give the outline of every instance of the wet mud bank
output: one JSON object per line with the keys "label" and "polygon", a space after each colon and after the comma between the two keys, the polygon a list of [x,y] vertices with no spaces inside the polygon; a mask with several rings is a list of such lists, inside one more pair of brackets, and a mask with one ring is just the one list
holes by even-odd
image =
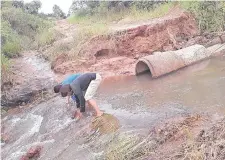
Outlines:
{"label": "wet mud bank", "polygon": [[50,67],[49,62],[43,59],[39,53],[35,51],[26,51],[28,52],[21,53],[21,57],[14,59],[12,59],[12,65],[11,69],[12,71],[11,76],[11,80],[10,85],[2,85],[1,92],[2,90],[1,101],[1,106],[8,107],[16,107],[20,105],[25,105],[32,102],[36,100],[37,97],[42,97],[42,98],[50,91],[48,90],[52,90],[52,86],[57,83],[56,80],[56,76],[52,71]]}

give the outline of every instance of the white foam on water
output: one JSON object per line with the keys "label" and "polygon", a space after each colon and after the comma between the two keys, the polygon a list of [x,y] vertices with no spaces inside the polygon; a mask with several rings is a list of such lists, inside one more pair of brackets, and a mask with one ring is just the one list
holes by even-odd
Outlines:
{"label": "white foam on water", "polygon": [[8,116],[7,116],[2,120],[5,121],[8,119]]}
{"label": "white foam on water", "polygon": [[11,120],[11,126],[10,124],[11,128],[15,126],[17,123],[18,122],[22,119],[20,118],[15,118]]}
{"label": "white foam on water", "polygon": [[66,118],[66,119],[62,121],[56,120],[55,123],[56,121],[54,129],[50,132],[54,133],[58,132],[63,129],[70,125],[73,121],[76,121],[70,118]]}
{"label": "white foam on water", "polygon": [[25,152],[18,151],[13,153],[8,157],[7,156],[7,160],[17,160],[23,155],[27,153]]}
{"label": "white foam on water", "polygon": [[[9,157],[6,159],[13,160],[18,160],[22,155],[26,154],[25,150],[26,152],[30,147],[39,145],[42,146],[49,143],[53,143],[56,141],[53,139],[50,140],[48,140],[41,142],[35,142],[31,144],[25,145],[27,146],[22,146],[19,150],[11,154],[10,157]],[[22,151],[23,150],[25,151]]]}
{"label": "white foam on water", "polygon": [[29,114],[23,119],[18,120],[20,119],[17,118],[16,120],[13,120],[14,124],[20,122],[24,122],[29,121],[31,124],[33,121],[32,128],[30,130],[23,135],[11,145],[7,146],[3,150],[4,152],[9,153],[10,153],[11,150],[16,150],[16,152],[12,153],[9,158],[6,159],[12,160],[16,158],[14,157],[18,157],[19,154],[21,156],[22,151],[21,153],[22,145],[21,147],[22,142],[26,140],[26,139],[30,137],[34,134],[38,132],[39,132],[40,128],[42,123],[43,117],[39,115]]}

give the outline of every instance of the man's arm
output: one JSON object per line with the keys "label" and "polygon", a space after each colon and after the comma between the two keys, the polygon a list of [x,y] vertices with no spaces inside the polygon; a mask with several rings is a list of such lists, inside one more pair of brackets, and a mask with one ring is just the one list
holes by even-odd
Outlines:
{"label": "man's arm", "polygon": [[76,99],[76,104],[77,108],[80,108],[80,103],[79,98],[75,95],[74,95]]}
{"label": "man's arm", "polygon": [[72,86],[71,87],[76,97],[76,103],[79,102],[77,103],[81,106],[79,107],[81,112],[85,112],[85,101],[82,90],[81,89],[79,84],[72,84]]}
{"label": "man's arm", "polygon": [[79,92],[78,90],[76,96],[78,97],[80,104],[80,112],[85,112],[85,101],[82,91],[80,90]]}

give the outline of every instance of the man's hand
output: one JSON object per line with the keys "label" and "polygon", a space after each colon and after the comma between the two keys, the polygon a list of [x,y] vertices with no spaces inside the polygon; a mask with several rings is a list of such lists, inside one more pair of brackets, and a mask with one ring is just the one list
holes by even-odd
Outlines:
{"label": "man's hand", "polygon": [[74,121],[79,121],[83,116],[81,112],[80,113],[80,109],[77,109],[73,114],[71,118],[74,119],[76,120]]}

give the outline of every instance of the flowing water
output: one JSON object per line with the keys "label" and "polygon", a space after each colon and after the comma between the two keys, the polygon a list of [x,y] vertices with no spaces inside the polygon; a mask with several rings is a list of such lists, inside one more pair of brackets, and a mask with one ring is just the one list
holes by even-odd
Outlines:
{"label": "flowing water", "polygon": [[[217,58],[208,60],[202,62],[156,79],[152,79],[150,74],[146,74],[138,76],[121,76],[104,79],[96,97],[98,103],[101,109],[117,118],[120,123],[120,128],[116,134],[136,135],[143,136],[147,135],[150,128],[161,121],[178,116],[201,113],[213,115],[217,117],[225,114],[225,58]],[[32,107],[25,109],[22,113],[6,116],[2,121],[5,127],[5,132],[9,133],[10,141],[6,144],[2,145],[2,159],[7,160],[16,160],[32,146],[39,145],[43,146],[40,159],[45,160],[72,160],[101,159],[102,151],[107,151],[109,142],[112,138],[113,134],[101,135],[97,132],[91,132],[89,125],[93,117],[89,116],[77,123],[70,118],[70,112],[65,109],[66,98],[58,96],[47,101]]]}

